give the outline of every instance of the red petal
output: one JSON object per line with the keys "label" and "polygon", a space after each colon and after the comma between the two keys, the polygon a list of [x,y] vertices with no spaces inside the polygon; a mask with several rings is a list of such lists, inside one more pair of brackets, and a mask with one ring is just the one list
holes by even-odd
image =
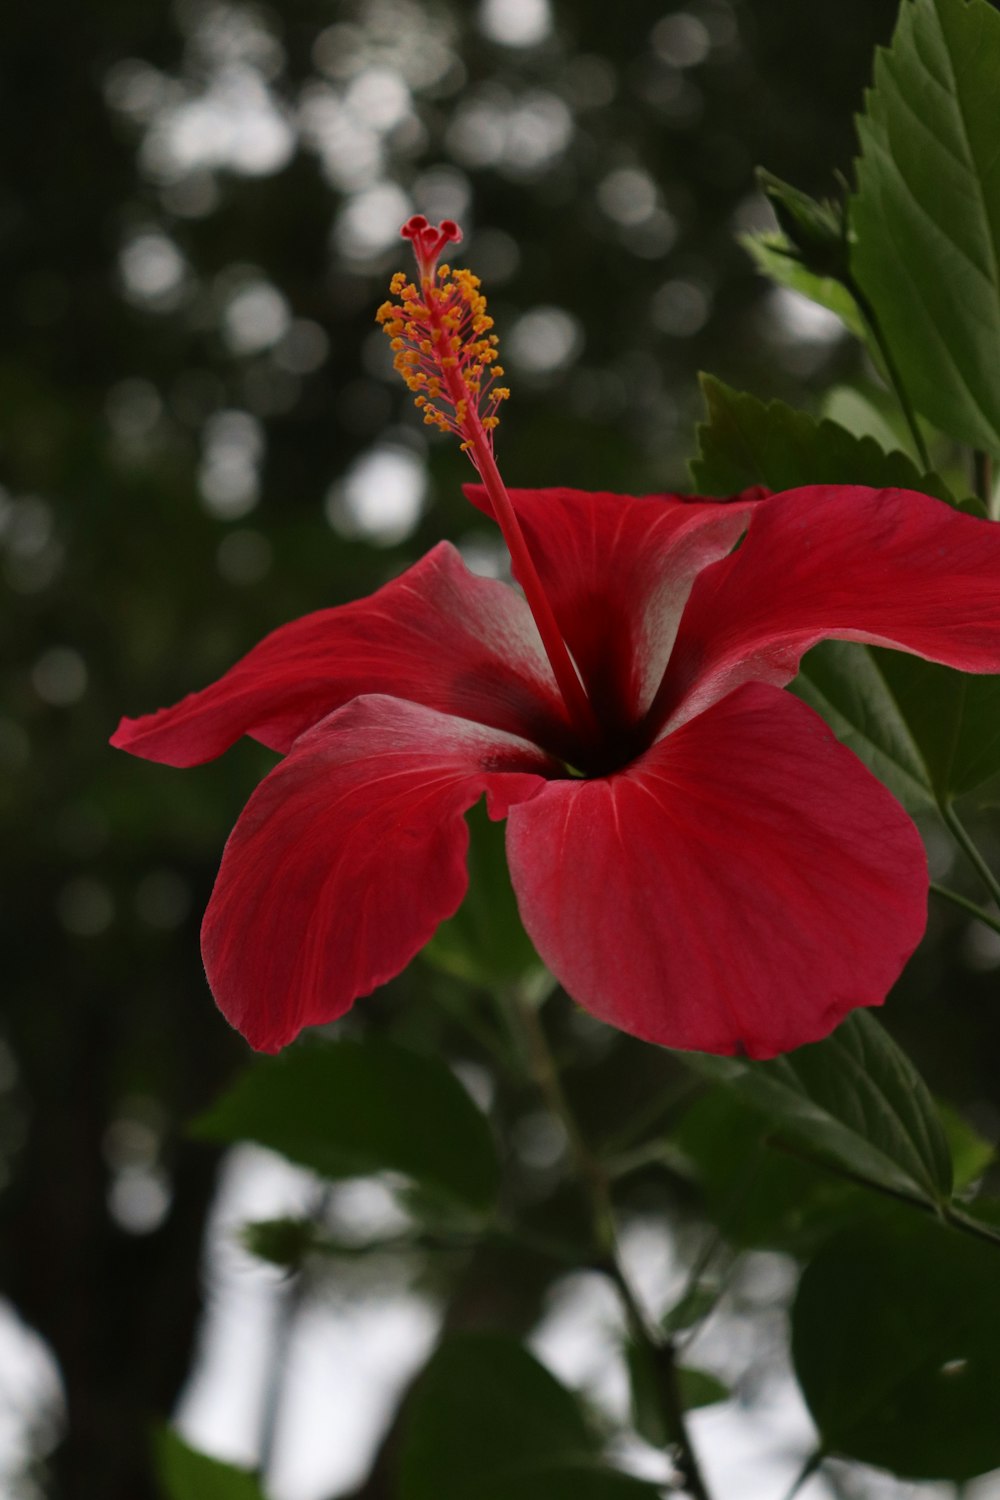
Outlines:
{"label": "red petal", "polygon": [[563,749],[566,743],[566,716],[527,606],[514,589],[470,574],[453,547],[443,542],[412,568],[368,598],[312,614],[275,630],[215,683],[168,708],[135,720],[123,719],[111,743],[140,756],[177,766],[191,766],[219,755],[245,733],[284,753],[300,733],[361,693],[386,693]]}
{"label": "red petal", "polygon": [[461,902],[467,885],[465,859],[468,837],[463,815],[486,791],[491,817],[504,817],[512,803],[534,795],[551,765],[537,749],[515,738],[399,700],[365,696],[301,735],[286,758],[258,786],[230,837],[202,929],[202,949],[210,985],[222,1011],[256,1049],[274,1052],[291,1041],[304,1026],[330,1021],[343,1014],[356,999],[399,973]]}
{"label": "red petal", "polygon": [[659,742],[624,773],[589,782],[551,781],[531,802],[511,810],[507,837],[510,866],[523,920],[543,960],[580,1004],[622,1030],[670,1047],[767,1057],[825,1036],[853,1007],[880,1004],[923,933],[928,882],[924,850],[915,828],[890,795],[804,704],[766,685],[747,685]]}
{"label": "red petal", "polygon": [[[581,672],[600,720],[610,730],[630,728],[643,716],[662,677],[685,603],[697,573],[729,552],[744,529],[758,492],[731,502],[700,501],[665,495],[635,497],[560,488],[509,492],[532,555],[565,640]],[[482,486],[466,486],[468,496],[488,513],[489,504]]]}
{"label": "red petal", "polygon": [[916,492],[823,486],[788,491],[755,508],[742,548],[699,576],[688,602],[654,714],[659,723],[679,724],[743,682],[756,679],[782,686],[795,675],[803,652],[823,638],[832,637],[890,646],[971,672],[1000,672],[1000,526],[956,512],[942,502]]}

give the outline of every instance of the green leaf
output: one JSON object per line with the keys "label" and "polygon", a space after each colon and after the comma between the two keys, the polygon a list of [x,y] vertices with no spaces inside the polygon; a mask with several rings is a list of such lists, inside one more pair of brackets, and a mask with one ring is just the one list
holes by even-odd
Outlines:
{"label": "green leaf", "polygon": [[877,666],[895,699],[926,764],[935,796],[941,802],[968,794],[1000,772],[1000,676],[971,675],[895,652],[872,650]]}
{"label": "green leaf", "polygon": [[882,1221],[848,1231],[825,1246],[802,1277],[792,1316],[792,1352],[797,1374],[826,1450],[887,1468],[901,1477],[964,1480],[1000,1466],[1000,1423],[997,1419],[997,1393],[1000,1388],[1000,1301],[996,1294],[999,1257],[995,1248],[918,1217],[893,1214]]}
{"label": "green leaf", "polygon": [[468,860],[469,886],[467,896],[453,917],[441,924],[422,954],[444,972],[486,987],[517,981],[541,971],[543,967],[522,924],[507,867],[504,824],[490,821],[481,802],[467,814],[470,836]]}
{"label": "green leaf", "polygon": [[740,242],[761,272],[777,284],[800,294],[839,317],[849,331],[862,341],[865,335],[863,320],[854,297],[842,283],[830,276],[820,275],[808,269],[795,256],[789,241],[783,234],[766,231],[740,235]]}
{"label": "green leaf", "polygon": [[790,689],[823,716],[840,740],[856,753],[911,812],[924,812],[936,805],[933,778],[920,747],[881,668],[886,653],[879,655],[863,647],[837,641],[826,641],[807,654]]}
{"label": "green leaf", "polygon": [[414,1390],[405,1427],[400,1470],[400,1500],[542,1500],[650,1500],[660,1491],[653,1486],[613,1471],[602,1463],[600,1447],[576,1399],[516,1341],[494,1335],[464,1335],[447,1340],[436,1352]]}
{"label": "green leaf", "polygon": [[830,641],[813,649],[805,658],[791,690],[821,713],[838,737],[854,751],[912,812],[920,812],[973,792],[1000,775],[1000,677],[968,675],[897,652]]}
{"label": "green leaf", "polygon": [[[868,1201],[864,1193],[823,1168],[772,1147],[775,1130],[770,1118],[721,1085],[702,1096],[687,1112],[674,1131],[671,1139],[699,1183],[707,1212],[727,1242],[737,1248],[766,1247],[805,1258],[830,1235],[858,1217]],[[669,1316],[691,1316],[682,1309]]]}
{"label": "green leaf", "polygon": [[187,1446],[175,1432],[165,1429],[156,1433],[154,1442],[156,1470],[164,1500],[265,1500],[255,1475],[199,1453]]}
{"label": "green leaf", "polygon": [[739,1097],[765,1115],[787,1140],[830,1161],[874,1187],[934,1208],[949,1202],[952,1189],[952,1166],[948,1143],[932,1098],[918,1072],[871,1014],[856,1010],[829,1038],[767,1062],[689,1054],[685,1058],[695,1070],[733,1090]]}
{"label": "green leaf", "polygon": [[851,264],[855,279],[875,309],[912,401],[945,432],[978,448],[1000,454],[1000,387],[995,370],[1000,342],[1000,155],[998,151],[997,80],[1000,75],[1000,13],[986,0],[904,0],[890,48],[877,53],[874,78],[858,128],[861,153],[849,216],[855,240]]}
{"label": "green leaf", "polygon": [[937,1107],[952,1156],[955,1190],[960,1192],[979,1179],[996,1158],[996,1149],[993,1144],[985,1139],[951,1106],[938,1100]]}
{"label": "green leaf", "polygon": [[204,1139],[229,1142],[250,1139],[328,1178],[337,1179],[386,1170],[402,1173],[435,1198],[480,1212],[492,1205],[498,1182],[498,1164],[489,1123],[444,1062],[409,1051],[381,1039],[343,1040],[332,1042],[305,1042],[277,1057],[256,1061],[215,1105],[192,1125],[193,1133]]}
{"label": "green leaf", "polygon": [[954,504],[954,498],[938,475],[922,475],[911,459],[900,451],[885,453],[871,436],[857,437],[828,419],[818,420],[777,400],[766,404],[749,394],[738,393],[712,377],[703,375],[701,381],[708,420],[697,429],[700,456],[690,464],[694,489],[706,495],[730,495],[758,483],[776,492],[812,484],[857,484],[918,490]]}

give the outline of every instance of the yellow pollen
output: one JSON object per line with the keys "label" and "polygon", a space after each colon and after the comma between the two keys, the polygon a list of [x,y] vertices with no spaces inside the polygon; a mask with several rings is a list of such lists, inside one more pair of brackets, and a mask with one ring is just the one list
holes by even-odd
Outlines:
{"label": "yellow pollen", "polygon": [[498,424],[497,409],[510,392],[494,383],[505,372],[497,360],[497,339],[478,277],[468,270],[429,266],[421,281],[409,280],[403,272],[396,272],[390,280],[391,298],[377,310],[376,320],[390,339],[395,367],[414,397],[425,423],[458,434],[466,451],[484,440],[492,451],[492,434]]}

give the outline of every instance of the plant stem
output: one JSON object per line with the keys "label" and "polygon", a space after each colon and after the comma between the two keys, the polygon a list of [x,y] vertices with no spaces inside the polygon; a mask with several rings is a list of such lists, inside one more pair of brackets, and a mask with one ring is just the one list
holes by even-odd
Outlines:
{"label": "plant stem", "polygon": [[910,432],[917,454],[925,472],[929,472],[932,466],[927,448],[914,410],[874,307],[852,277],[848,288],[856,301],[864,319],[868,325],[885,365],[887,373]]}
{"label": "plant stem", "polygon": [[994,499],[993,458],[987,451],[978,449],[973,451],[973,482],[976,495],[983,503],[991,519],[995,520],[1000,519]]}
{"label": "plant stem", "polygon": [[787,1494],[784,1500],[794,1500],[806,1483],[818,1469],[823,1459],[823,1454],[817,1450],[806,1461]]}
{"label": "plant stem", "polygon": [[588,1146],[566,1096],[559,1074],[536,1008],[515,991],[511,998],[511,1010],[521,1038],[530,1072],[549,1109],[563,1128],[581,1183],[587,1193],[601,1266],[613,1281],[620,1296],[631,1338],[645,1349],[660,1377],[657,1387],[665,1429],[674,1435],[677,1465],[683,1477],[684,1487],[693,1500],[711,1500],[687,1429],[672,1341],[663,1337],[642,1306],[622,1265],[607,1174]]}
{"label": "plant stem", "polygon": [[956,841],[976,870],[993,900],[1000,906],[1000,884],[962,823],[950,802],[945,802],[941,808],[942,817]]}
{"label": "plant stem", "polygon": [[933,893],[947,900],[954,905],[962,909],[993,930],[1000,933],[1000,917],[995,916],[965,897],[935,882],[931,882],[930,888]]}

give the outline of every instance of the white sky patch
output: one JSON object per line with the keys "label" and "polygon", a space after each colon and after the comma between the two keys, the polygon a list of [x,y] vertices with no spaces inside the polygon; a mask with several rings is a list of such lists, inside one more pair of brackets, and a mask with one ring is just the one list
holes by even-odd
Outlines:
{"label": "white sky patch", "polygon": [[478,18],[480,28],[490,40],[509,47],[516,48],[535,46],[546,39],[552,28],[552,17],[548,0],[482,0]]}
{"label": "white sky patch", "polygon": [[791,342],[824,345],[832,344],[845,335],[844,325],[837,315],[790,288],[775,287],[768,294],[768,319],[781,337]]}
{"label": "white sky patch", "polygon": [[257,353],[278,343],[291,327],[291,314],[287,300],[279,290],[268,281],[262,279],[250,282],[234,291],[225,305],[222,316],[222,332],[225,341],[231,351],[238,354]]}
{"label": "white sky patch", "polygon": [[410,200],[400,187],[388,182],[382,182],[361,191],[349,198],[337,218],[334,234],[337,247],[347,259],[367,262],[374,255],[386,249],[398,241],[400,225],[407,219],[411,210]]}
{"label": "white sky patch", "polygon": [[705,23],[695,16],[682,11],[662,18],[654,27],[651,36],[652,46],[657,55],[673,67],[682,69],[696,66],[706,60],[712,48],[712,37]]}
{"label": "white sky patch", "polygon": [[160,231],[150,230],[135,235],[122,248],[119,258],[119,268],[125,294],[130,302],[159,311],[173,310],[181,300],[188,267],[179,249],[169,237]]}
{"label": "white sky patch", "polygon": [[29,1463],[52,1448],[64,1420],[63,1392],[57,1363],[42,1338],[24,1322],[11,1304],[0,1298],[0,1493],[13,1497],[26,1493],[20,1482]]}
{"label": "white sky patch", "polygon": [[583,347],[583,330],[578,320],[566,310],[551,306],[541,306],[525,313],[516,321],[504,339],[504,352],[512,363],[526,373],[538,375],[548,375],[565,368],[577,358]]}
{"label": "white sky patch", "polygon": [[625,227],[633,227],[646,221],[657,207],[658,195],[656,186],[648,172],[632,167],[625,167],[612,170],[597,187],[597,199],[600,206],[607,215]]}
{"label": "white sky patch", "polygon": [[416,527],[423,511],[427,487],[426,469],[423,460],[407,448],[379,444],[357,460],[343,479],[332,486],[327,495],[325,510],[330,525],[344,538],[365,540],[381,546],[391,546],[407,538]]}
{"label": "white sky patch", "polygon": [[261,424],[249,413],[236,410],[225,410],[215,414],[205,422],[202,459],[198,472],[198,483],[205,509],[220,519],[239,519],[255,507],[259,498],[258,466],[264,453],[264,433]]}
{"label": "white sky patch", "polygon": [[297,138],[294,126],[258,71],[243,62],[223,65],[210,79],[204,90],[167,105],[155,114],[139,155],[142,167],[153,180],[167,184],[197,171],[224,169],[246,176],[269,176],[288,164],[295,150]]}

